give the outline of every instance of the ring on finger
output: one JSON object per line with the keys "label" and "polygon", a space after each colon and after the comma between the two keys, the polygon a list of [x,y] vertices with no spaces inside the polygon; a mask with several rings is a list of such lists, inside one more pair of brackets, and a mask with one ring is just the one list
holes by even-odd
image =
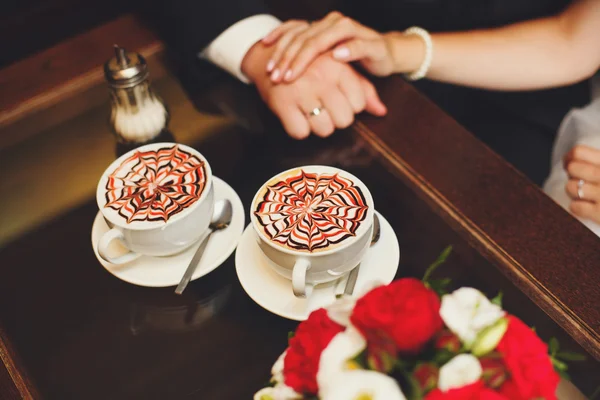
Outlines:
{"label": "ring on finger", "polygon": [[319,107],[314,107],[308,114],[309,117],[312,117],[320,115],[325,109],[321,106],[317,106]]}
{"label": "ring on finger", "polygon": [[577,196],[579,200],[583,200],[584,198],[584,194],[583,187],[585,183],[586,182],[582,179],[580,179],[577,183]]}
{"label": "ring on finger", "polygon": [[[331,134],[335,129],[335,125],[330,116],[322,101],[318,100],[319,101],[308,103],[312,105],[302,109],[304,109],[304,113],[311,128],[312,132],[321,137],[325,137]],[[320,105],[315,107],[313,106],[315,103]]]}

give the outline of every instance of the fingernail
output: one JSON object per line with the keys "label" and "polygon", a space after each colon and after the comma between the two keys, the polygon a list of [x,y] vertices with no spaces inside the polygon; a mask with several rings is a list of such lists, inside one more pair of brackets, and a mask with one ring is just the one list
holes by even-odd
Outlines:
{"label": "fingernail", "polygon": [[275,69],[271,75],[271,80],[276,81],[280,76],[280,71],[279,69]]}
{"label": "fingernail", "polygon": [[334,58],[339,59],[344,59],[349,57],[350,56],[350,52],[348,48],[346,47],[338,47],[340,48],[336,48],[333,53]]}
{"label": "fingernail", "polygon": [[268,62],[266,67],[267,71],[267,72],[271,72],[275,65],[275,64],[274,60],[269,60],[269,62]]}
{"label": "fingernail", "polygon": [[285,74],[284,79],[287,81],[291,80],[293,74],[292,70],[287,70]]}

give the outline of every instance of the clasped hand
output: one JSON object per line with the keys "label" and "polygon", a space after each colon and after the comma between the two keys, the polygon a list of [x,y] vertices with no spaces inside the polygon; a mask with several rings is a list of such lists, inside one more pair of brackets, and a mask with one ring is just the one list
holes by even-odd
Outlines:
{"label": "clasped hand", "polygon": [[[266,65],[266,71],[272,83],[282,87],[297,84],[311,75],[314,68],[325,62],[357,62],[372,75],[385,76],[399,72],[408,72],[416,69],[420,58],[411,59],[404,54],[395,54],[399,48],[398,43],[406,43],[411,39],[397,32],[382,34],[363,25],[337,12],[332,12],[323,19],[313,23],[295,20],[286,22],[274,30],[261,41],[271,50],[271,55]],[[576,146],[565,156],[564,167],[570,177],[564,188],[571,199],[570,210],[575,216],[600,223],[600,150],[585,146]],[[364,86],[371,93],[372,87]],[[344,91],[351,94],[353,89]]]}
{"label": "clasped hand", "polygon": [[[262,42],[257,43],[247,54],[242,64],[242,70],[256,86],[262,98],[274,113],[278,116],[289,135],[298,139],[306,138],[311,132],[323,137],[330,135],[337,128],[347,128],[354,120],[355,114],[365,111],[377,116],[386,115],[387,109],[380,99],[373,85],[346,62],[336,60],[326,53],[315,53],[310,60],[293,78],[283,82],[271,79],[274,74],[267,71],[281,53],[281,46],[273,46],[280,33],[289,32],[285,29],[295,26],[309,26],[298,21],[291,21],[284,24]],[[310,112],[316,109],[320,111],[317,116]]]}
{"label": "clasped hand", "polygon": [[293,20],[285,22],[264,38],[262,42],[267,45],[275,48],[272,56],[267,65],[267,71],[270,75],[273,82],[291,82],[302,75],[314,60],[322,54],[330,52],[334,59],[345,62],[357,61],[370,73],[377,76],[387,76],[394,72],[396,68],[393,55],[393,47],[392,43],[398,33],[394,32],[386,34],[382,34],[357,22],[352,19],[334,11],[321,20],[310,24],[306,21]]}

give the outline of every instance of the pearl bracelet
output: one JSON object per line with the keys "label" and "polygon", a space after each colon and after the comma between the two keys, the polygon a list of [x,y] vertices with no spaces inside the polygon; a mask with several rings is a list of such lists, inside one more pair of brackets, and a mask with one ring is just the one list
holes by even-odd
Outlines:
{"label": "pearl bracelet", "polygon": [[405,74],[405,76],[408,80],[415,81],[424,78],[427,74],[432,62],[433,54],[433,43],[430,34],[425,29],[418,27],[412,27],[403,32],[406,35],[416,35],[420,37],[423,41],[425,45],[425,56],[419,68],[415,71],[409,74]]}

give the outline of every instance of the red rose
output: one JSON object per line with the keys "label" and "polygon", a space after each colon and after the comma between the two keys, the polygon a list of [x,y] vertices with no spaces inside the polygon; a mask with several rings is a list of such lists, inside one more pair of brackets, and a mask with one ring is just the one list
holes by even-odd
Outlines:
{"label": "red rose", "polygon": [[510,380],[508,380],[503,384],[499,390],[500,393],[505,397],[512,400],[529,400],[531,399],[524,398],[520,393],[519,389],[516,385],[514,381]]}
{"label": "red rose", "polygon": [[434,347],[439,350],[447,350],[453,353],[458,353],[462,345],[457,335],[448,330],[444,330],[437,335],[434,343]]}
{"label": "red rose", "polygon": [[352,322],[370,342],[370,332],[378,332],[377,336],[386,335],[392,340],[398,351],[416,354],[442,327],[443,323],[439,313],[440,301],[437,295],[433,290],[429,289],[419,280],[412,278],[404,278],[396,281],[388,285],[375,288],[357,301],[351,317]]}
{"label": "red rose", "polygon": [[482,368],[482,379],[488,387],[495,389],[500,388],[505,382],[508,377],[508,372],[501,356],[495,353],[491,353],[491,354],[479,360]]}
{"label": "red rose", "polygon": [[505,397],[502,395],[486,387],[481,380],[469,385],[465,386],[461,388],[453,389],[443,393],[440,389],[436,389],[426,395],[424,400],[514,400],[514,399]]}
{"label": "red rose", "polygon": [[435,388],[437,385],[439,374],[439,368],[433,363],[422,363],[417,366],[413,372],[413,378],[418,382],[419,386],[424,393]]}
{"label": "red rose", "polygon": [[497,346],[497,350],[502,356],[511,378],[509,382],[505,383],[501,388],[501,392],[511,392],[512,398],[516,400],[520,398],[528,400],[536,398],[542,398],[546,400],[556,400],[556,389],[559,382],[559,376],[554,370],[548,352],[547,345],[535,334],[533,330],[516,317],[508,316],[509,323],[507,331]]}
{"label": "red rose", "polygon": [[284,367],[283,371],[285,384],[301,394],[316,394],[318,391],[316,376],[318,371],[320,358],[322,352],[334,337],[345,328],[330,320],[325,309],[320,309],[311,313],[307,320],[301,322],[296,330],[295,335],[290,339],[288,348],[284,360]]}

